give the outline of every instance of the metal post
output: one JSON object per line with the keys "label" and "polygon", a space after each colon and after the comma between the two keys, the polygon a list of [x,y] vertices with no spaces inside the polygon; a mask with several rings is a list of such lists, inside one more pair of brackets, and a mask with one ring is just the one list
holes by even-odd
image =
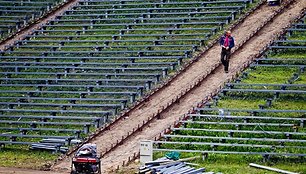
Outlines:
{"label": "metal post", "polygon": [[254,167],[267,170],[273,171],[286,174],[298,174],[296,173],[287,171],[275,168],[264,166],[253,163],[248,164],[252,167]]}

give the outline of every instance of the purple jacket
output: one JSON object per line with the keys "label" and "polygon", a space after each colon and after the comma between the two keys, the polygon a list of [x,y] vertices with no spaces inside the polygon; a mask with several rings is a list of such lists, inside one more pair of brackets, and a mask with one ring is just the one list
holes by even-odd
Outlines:
{"label": "purple jacket", "polygon": [[[235,46],[234,39],[234,38],[230,36],[229,39],[229,47],[230,49],[234,47]],[[224,35],[220,38],[219,42],[221,46],[224,45],[225,40],[226,36]]]}

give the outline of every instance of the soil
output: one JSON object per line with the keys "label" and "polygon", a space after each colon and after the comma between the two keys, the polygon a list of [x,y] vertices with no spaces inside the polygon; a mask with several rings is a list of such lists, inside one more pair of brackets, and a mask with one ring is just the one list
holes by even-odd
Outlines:
{"label": "soil", "polygon": [[[241,66],[247,61],[250,56],[254,56],[266,45],[275,38],[276,34],[288,24],[290,20],[295,19],[306,6],[306,0],[296,0],[296,2],[287,9],[280,15],[274,19],[272,23],[267,25],[257,36],[250,39],[243,47],[243,49],[236,51],[232,56],[230,64],[230,71],[228,74],[224,73],[223,67],[219,66],[209,75],[205,79],[199,86],[192,90],[177,103],[161,114],[162,119],[155,120],[142,131],[131,137],[120,146],[102,158],[103,169],[103,173],[113,173],[112,170],[134,153],[139,152],[139,140],[152,139],[165,129],[174,123],[181,116],[186,113],[200,101],[218,88],[240,70]],[[219,63],[220,51],[220,47],[216,44],[210,49],[196,62],[191,66],[170,84],[162,90],[154,94],[151,98],[138,108],[132,111],[126,119],[120,121],[112,126],[110,130],[105,131],[98,137],[90,142],[98,144],[98,151],[105,151],[106,148],[110,148],[110,145],[120,139],[144,120],[155,113],[168,103],[197,80],[201,78],[210,68]],[[249,16],[237,27],[232,32],[237,44],[246,39],[250,34],[271,17],[273,13],[280,7],[276,6],[272,7],[264,5]],[[70,157],[64,159],[54,166],[51,173],[55,174],[58,172],[69,173]],[[30,174],[31,170],[0,168],[0,173],[3,172],[9,173],[15,171],[15,173]],[[38,173],[34,171],[31,173]]]}

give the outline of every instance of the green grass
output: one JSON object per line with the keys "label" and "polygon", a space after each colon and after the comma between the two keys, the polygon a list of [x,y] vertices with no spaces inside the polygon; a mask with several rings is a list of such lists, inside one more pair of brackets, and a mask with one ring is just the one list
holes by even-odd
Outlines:
{"label": "green grass", "polygon": [[[253,174],[274,173],[269,171],[253,168],[248,166],[249,163],[255,163],[290,171],[300,173],[306,173],[306,160],[301,158],[277,157],[273,157],[267,162],[263,162],[263,158],[259,156],[227,155],[213,154],[209,154],[209,156],[205,161],[197,160],[193,162],[207,169],[207,171],[221,172],[230,174],[243,173]],[[302,94],[281,94],[276,98],[274,93],[260,93],[234,92],[224,95],[220,93],[217,105],[211,106],[214,108],[239,109],[259,109],[259,105],[265,105],[267,99],[272,97],[272,106],[265,109],[290,110],[306,110],[306,96]],[[292,82],[294,84],[306,84],[306,74],[298,68],[289,68],[285,67],[255,67],[246,71],[248,75],[241,75],[241,83],[256,84],[286,84],[295,73],[299,73],[299,78]],[[302,50],[287,50],[286,51],[268,52],[267,58],[298,59],[304,60],[306,55]],[[172,132],[177,135],[184,135],[224,137],[229,135],[225,132],[216,133],[208,131],[181,130]],[[279,131],[292,131],[295,126],[282,127],[268,126],[240,126],[238,130]],[[209,145],[196,145],[162,144],[160,148],[172,149],[205,150],[213,150]],[[238,129],[233,125],[217,125],[205,124],[191,123],[184,125],[187,128],[214,129]],[[229,146],[227,147],[217,146],[214,150],[229,151],[262,152],[262,151],[269,152],[271,148],[260,148],[233,147]],[[235,133],[234,137],[249,138],[287,138],[283,135],[275,135],[261,134],[255,135],[240,133]],[[166,141],[181,142],[211,142],[220,143],[220,140],[208,140],[197,138],[171,138]],[[260,113],[259,116],[294,117],[304,118],[306,114],[292,113]],[[228,143],[232,143],[270,145],[279,145],[278,143],[272,142],[260,142],[251,140],[245,141],[227,140]],[[277,152],[305,153],[305,149],[301,149],[290,147],[285,148],[278,148]],[[305,132],[306,129],[299,127],[300,122],[291,122],[289,121],[284,123],[297,125],[299,132]],[[288,40],[305,40],[305,36],[301,35],[295,35]],[[306,64],[302,61],[285,61],[280,64]],[[198,119],[197,117],[196,121],[227,121],[231,122],[231,120],[213,119]],[[286,146],[305,146],[305,143],[286,143]],[[194,153],[182,153],[182,158],[199,155]],[[254,87],[254,89],[280,89],[280,87]],[[154,152],[154,158],[163,157],[164,153]],[[292,138],[301,139],[305,139],[305,136],[294,135]],[[251,113],[230,113],[233,115],[248,115]],[[201,114],[210,113],[218,114],[217,112],[211,111],[206,111]],[[294,90],[306,90],[303,88],[287,88]],[[261,123],[272,122],[274,121],[263,121]],[[272,64],[277,64],[281,61],[276,61]],[[249,87],[241,87],[248,89]]]}
{"label": "green grass", "polygon": [[[42,168],[44,164],[52,162],[59,154],[50,154],[49,152],[29,151],[25,145],[19,148],[14,146],[8,146],[5,148],[1,149],[0,160],[6,162],[0,163],[0,166],[11,166],[31,168]],[[227,170],[233,173],[237,172],[241,173],[247,170],[256,173],[256,171],[252,169],[248,169],[247,164],[243,159],[245,157],[239,157],[215,156],[217,157],[212,156],[206,161],[198,161],[201,165],[205,166],[209,169],[216,169],[228,174]],[[254,100],[250,98],[237,98],[234,100],[225,99],[220,100],[218,107],[239,108],[258,108],[258,104],[264,104],[266,100],[262,99]],[[272,81],[277,80],[283,83],[286,79],[282,76],[291,76],[297,69],[291,69],[284,73],[283,70],[275,71],[275,76],[270,76],[269,79],[264,79],[264,81]],[[257,71],[251,72],[247,80],[252,77],[249,82],[259,82],[261,78],[268,76],[269,70],[263,70],[259,72]],[[96,34],[106,34],[106,32],[102,31],[100,32],[85,32],[86,35],[92,35],[92,37],[84,38],[75,38],[72,40],[99,40],[112,39],[108,37],[95,37]],[[125,46],[147,44],[152,46],[152,42],[123,42],[121,43],[111,43],[110,46]],[[188,41],[184,42],[180,41],[175,41],[175,37],[173,42],[165,42],[164,45],[175,44],[180,44],[184,45],[189,44],[199,44],[198,41]],[[136,62],[156,62],[177,61],[172,59],[158,59],[154,60],[136,59]],[[157,31],[144,31],[132,31],[127,34],[157,34],[161,32]],[[53,55],[61,56],[64,58],[55,61],[68,62],[79,61],[77,60],[65,60],[64,56],[74,56],[74,54],[70,54],[64,55],[60,53]],[[120,60],[91,60],[88,62],[115,62],[117,63],[130,61]],[[65,46],[72,46],[76,45],[91,46],[96,43],[66,43]],[[21,48],[16,51],[47,51],[48,49],[40,48],[42,49],[35,49]],[[37,78],[44,78],[49,76],[37,75],[18,76],[20,77]],[[54,29],[83,29],[79,26],[73,27],[54,27]],[[54,33],[50,32],[49,35],[70,35],[75,34],[70,32]],[[184,34],[200,33],[199,31],[182,31],[173,33],[181,34],[186,33]],[[40,72],[44,71],[49,72],[56,72],[57,70],[39,70],[27,68],[29,69],[24,71],[36,71]],[[59,97],[79,97],[79,95],[70,94],[63,94]],[[217,26],[205,25],[193,25],[198,28],[215,27]],[[219,32],[211,37],[209,39],[218,38],[223,31],[219,30]],[[140,37],[124,37],[120,40],[135,39],[140,39]],[[44,94],[40,97],[55,97],[58,95],[48,94]],[[122,29],[125,27],[119,26],[112,26],[111,29]],[[19,88],[11,88],[14,89],[18,89],[22,90],[29,89],[34,89],[32,88],[23,87]],[[48,90],[67,90],[65,89],[61,89],[49,87]],[[62,51],[70,51],[75,49],[67,48],[62,48]],[[43,45],[59,45],[56,43],[43,43]],[[33,109],[49,109],[46,107],[33,107]],[[125,50],[125,48],[119,49],[110,48],[104,50]],[[95,27],[92,29],[105,29],[110,27]],[[95,91],[112,91],[112,89],[101,89]],[[154,40],[158,38],[154,37],[147,37],[144,39],[150,39]],[[303,103],[298,103],[296,107],[303,107]],[[78,127],[67,126],[63,126],[63,128],[76,128]],[[223,161],[228,159],[228,163],[224,164],[219,161]],[[118,34],[118,32],[107,32],[107,34]],[[95,56],[103,56],[105,57],[109,55],[95,54]],[[48,40],[45,38],[36,38],[36,40]],[[97,98],[102,96],[91,95],[90,97]],[[190,28],[190,25],[182,26],[182,28]],[[82,48],[81,50],[93,50],[90,48]],[[143,30],[143,26],[137,26],[133,29],[142,28]],[[154,50],[162,50],[165,48],[154,48]],[[19,53],[13,53],[10,55],[22,55]],[[295,104],[287,101],[286,105]],[[80,89],[74,88],[75,91],[80,90],[84,91],[84,89]],[[173,70],[168,73],[172,75],[175,71]],[[184,58],[183,62],[187,62],[188,60]],[[76,78],[85,77],[83,76],[76,76]],[[38,45],[38,43],[30,43],[34,45]],[[131,48],[128,50],[136,50],[135,48]],[[278,106],[277,102],[276,107],[282,107],[282,105]],[[252,7],[257,4],[255,3],[250,6]],[[2,96],[6,96],[8,94],[1,94]],[[276,164],[282,166],[281,162]],[[103,45],[103,42],[100,42],[99,45]],[[95,129],[91,127],[91,132]],[[83,54],[83,56],[88,56],[87,54]],[[229,26],[225,24],[225,28]],[[55,101],[47,101],[50,102],[57,102]],[[254,159],[251,157],[250,161]],[[55,38],[54,40],[60,40]],[[50,53],[48,56],[52,56]],[[78,56],[82,56],[80,53]],[[45,60],[46,62],[51,60]],[[285,168],[288,165],[284,165]],[[61,40],[66,40],[62,38]],[[41,55],[37,53],[36,55]]]}
{"label": "green grass", "polygon": [[57,160],[57,158],[59,154],[51,154],[50,152],[44,151],[36,151],[28,150],[28,146],[22,146],[14,147],[14,145],[9,145],[5,147],[0,149],[0,166],[3,167],[13,167],[24,168],[39,169],[43,169],[51,165],[56,158]]}
{"label": "green grass", "polygon": [[[221,159],[219,162],[214,162],[206,161],[203,163],[201,163],[201,167],[205,167],[207,171],[224,172],[222,173],[231,174],[247,173],[250,174],[274,174],[275,172],[264,170],[257,169],[252,167],[248,166],[249,163],[243,162],[232,162],[235,160],[230,160],[230,163],[228,163],[229,159],[225,164]],[[259,163],[259,164],[268,166],[285,170],[302,173],[305,173],[306,171],[305,163],[298,163],[293,162],[289,163],[279,163],[273,164]]]}
{"label": "green grass", "polygon": [[276,100],[272,105],[272,109],[280,109],[287,110],[285,109],[296,110],[305,110],[306,106],[306,100],[290,100],[292,101],[285,100],[279,99],[281,100]]}
{"label": "green grass", "polygon": [[218,107],[221,108],[239,108],[243,109],[247,108],[252,109],[257,109],[259,104],[261,104],[265,103],[265,100],[263,99],[250,100],[244,99],[233,99],[223,100],[223,99],[218,102]]}
{"label": "green grass", "polygon": [[[275,172],[254,168],[249,166],[249,163],[254,163],[267,166],[281,169],[286,170],[293,172],[301,173],[301,174],[306,172],[306,162],[299,159],[290,158],[282,157],[273,157],[267,162],[263,162],[263,158],[257,155],[253,156],[235,155],[210,154],[209,154],[207,158],[204,159],[200,158],[196,160],[190,161],[192,163],[199,164],[198,168],[202,167],[205,168],[207,172],[211,171],[216,172],[221,172],[227,174],[238,174],[242,173],[253,174],[274,174]],[[181,158],[185,158],[197,156],[201,156],[201,154],[193,153],[181,153]],[[158,158],[162,157],[166,153],[154,152],[154,158]]]}
{"label": "green grass", "polygon": [[268,67],[258,67],[254,70],[249,72],[248,78],[243,80],[244,83],[251,83],[249,84],[256,83],[269,83],[271,84],[284,83],[291,77],[293,73],[297,72],[297,68],[293,68],[275,67],[274,68]]}

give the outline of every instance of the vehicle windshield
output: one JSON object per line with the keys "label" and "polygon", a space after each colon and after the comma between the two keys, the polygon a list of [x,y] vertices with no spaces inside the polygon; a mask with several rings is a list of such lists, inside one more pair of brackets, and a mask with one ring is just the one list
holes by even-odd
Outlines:
{"label": "vehicle windshield", "polygon": [[96,157],[97,155],[96,145],[94,144],[85,144],[80,148],[79,149],[76,154],[77,157]]}

